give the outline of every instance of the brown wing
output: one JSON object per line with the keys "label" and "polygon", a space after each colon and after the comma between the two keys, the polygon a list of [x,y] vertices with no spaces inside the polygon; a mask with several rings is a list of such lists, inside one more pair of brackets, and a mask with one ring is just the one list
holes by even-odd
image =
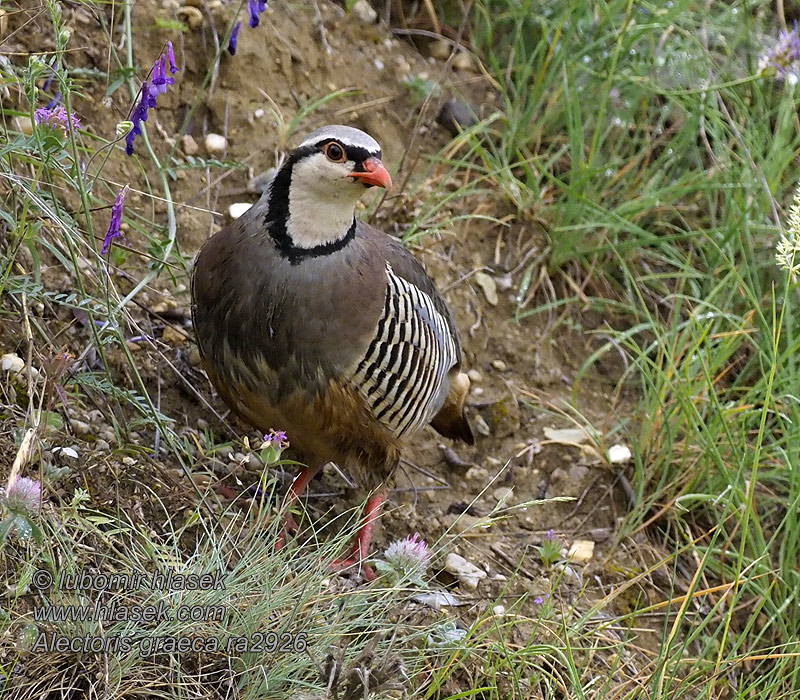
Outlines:
{"label": "brown wing", "polygon": [[455,360],[448,372],[448,383],[446,395],[440,409],[431,420],[431,424],[440,434],[452,439],[459,439],[469,444],[474,444],[474,436],[465,414],[465,403],[470,383],[468,377],[461,371],[462,357],[462,348],[459,330],[451,309],[419,261],[400,244],[374,227],[360,223],[362,233],[373,240],[395,274],[422,292],[432,302],[435,309],[446,322],[447,344],[452,344]]}

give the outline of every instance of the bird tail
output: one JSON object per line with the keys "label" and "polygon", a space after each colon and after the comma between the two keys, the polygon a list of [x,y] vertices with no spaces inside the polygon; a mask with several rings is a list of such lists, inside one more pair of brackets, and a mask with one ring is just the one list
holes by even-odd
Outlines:
{"label": "bird tail", "polygon": [[460,373],[451,380],[450,390],[442,407],[431,422],[432,427],[443,436],[453,439],[459,439],[472,446],[475,442],[473,433],[465,414],[465,403],[470,384],[469,377],[464,373]]}

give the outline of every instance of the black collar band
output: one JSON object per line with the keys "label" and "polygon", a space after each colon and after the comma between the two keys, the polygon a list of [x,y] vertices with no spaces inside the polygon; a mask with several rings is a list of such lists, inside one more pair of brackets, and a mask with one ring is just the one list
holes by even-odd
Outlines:
{"label": "black collar band", "polygon": [[309,248],[295,246],[286,228],[289,215],[289,193],[291,182],[291,175],[294,164],[319,150],[318,145],[310,145],[296,150],[278,172],[271,184],[265,225],[282,256],[288,258],[291,264],[298,264],[305,259],[329,255],[345,247],[355,238],[356,228],[355,216],[347,232],[342,238]]}
{"label": "black collar band", "polygon": [[[356,220],[354,216],[353,221],[346,234],[342,238],[309,248],[305,248],[294,245],[289,235],[285,231],[285,220],[281,222],[275,220],[267,222],[267,226],[281,255],[287,258],[291,264],[296,265],[306,259],[329,255],[345,247],[355,238],[356,230]],[[283,235],[276,235],[278,228],[283,228]]]}

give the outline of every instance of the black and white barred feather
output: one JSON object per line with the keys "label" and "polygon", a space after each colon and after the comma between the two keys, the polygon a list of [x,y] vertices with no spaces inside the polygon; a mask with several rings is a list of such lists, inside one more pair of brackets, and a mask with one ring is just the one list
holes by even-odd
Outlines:
{"label": "black and white barred feather", "polygon": [[413,284],[395,274],[387,262],[386,271],[388,281],[384,308],[375,333],[364,357],[357,366],[351,379],[370,407],[373,415],[398,437],[415,432],[430,422],[445,400],[448,372],[458,361],[458,349],[447,321],[437,309],[430,296]]}

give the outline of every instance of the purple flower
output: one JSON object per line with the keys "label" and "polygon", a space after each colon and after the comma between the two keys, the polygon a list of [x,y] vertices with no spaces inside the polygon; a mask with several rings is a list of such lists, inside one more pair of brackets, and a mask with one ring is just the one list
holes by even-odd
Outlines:
{"label": "purple flower", "polygon": [[55,108],[55,107],[59,105],[62,98],[62,93],[59,91],[53,99],[49,101],[47,105],[46,104],[46,109],[51,110]]}
{"label": "purple flower", "polygon": [[549,598],[550,594],[548,593],[543,596],[539,595],[533,599],[533,603],[537,605],[541,605],[544,604],[545,600]]}
{"label": "purple flower", "polygon": [[287,436],[284,431],[278,431],[271,429],[269,433],[264,435],[264,443],[261,448],[272,447],[278,450],[286,449],[290,444]]}
{"label": "purple flower", "polygon": [[68,113],[64,106],[57,106],[52,108],[41,108],[36,110],[34,116],[35,123],[38,125],[46,125],[55,128],[61,128],[65,134],[68,130],[71,123],[73,131],[80,128],[80,120],[73,114]]}
{"label": "purple flower", "polygon": [[379,566],[379,570],[401,574],[419,585],[423,585],[422,578],[430,565],[431,553],[426,543],[417,533],[404,539],[393,542],[384,552],[384,558],[387,565]]}
{"label": "purple flower", "polygon": [[168,60],[171,74],[177,73],[178,69],[176,64],[172,42],[167,41],[167,54],[162,53],[153,65],[151,80],[143,82],[140,92],[141,97],[131,116],[133,127],[126,136],[126,153],[131,156],[134,151],[134,143],[136,136],[141,134],[141,122],[146,122],[148,117],[148,111],[157,107],[157,98],[160,93],[165,93],[169,85],[175,84],[174,78],[167,74],[166,68]]}
{"label": "purple flower", "polygon": [[267,10],[267,4],[266,0],[248,0],[248,9],[250,17],[249,25],[253,28],[258,26],[260,21],[259,16],[262,13]]}
{"label": "purple flower", "polygon": [[149,91],[152,96],[155,88],[155,94],[167,92],[167,86],[175,83],[174,78],[167,75],[166,68],[166,57],[164,53],[154,65],[153,76],[150,91]]}
{"label": "purple flower", "polygon": [[123,208],[124,202],[128,192],[128,186],[126,185],[117,194],[112,210],[110,224],[102,245],[101,254],[106,255],[114,239],[122,237],[120,229],[122,218]]}
{"label": "purple flower", "polygon": [[556,538],[554,530],[552,528],[546,533],[545,538],[548,541],[552,541]]}
{"label": "purple flower", "polygon": [[25,477],[20,477],[10,484],[0,500],[9,510],[18,515],[31,515],[39,508],[41,501],[41,487],[40,483],[29,478]]}
{"label": "purple flower", "polygon": [[800,59],[800,34],[796,19],[792,31],[782,30],[776,44],[762,56],[759,62],[759,68],[761,72],[774,72],[782,78],[786,77],[795,63]]}
{"label": "purple flower", "polygon": [[179,69],[176,63],[175,58],[172,41],[167,41],[167,53],[169,61],[170,68],[170,72],[174,75]]}
{"label": "purple flower", "polygon": [[234,27],[229,40],[228,51],[231,56],[235,55],[237,49],[239,32],[240,32],[242,26],[242,22],[238,21]]}

